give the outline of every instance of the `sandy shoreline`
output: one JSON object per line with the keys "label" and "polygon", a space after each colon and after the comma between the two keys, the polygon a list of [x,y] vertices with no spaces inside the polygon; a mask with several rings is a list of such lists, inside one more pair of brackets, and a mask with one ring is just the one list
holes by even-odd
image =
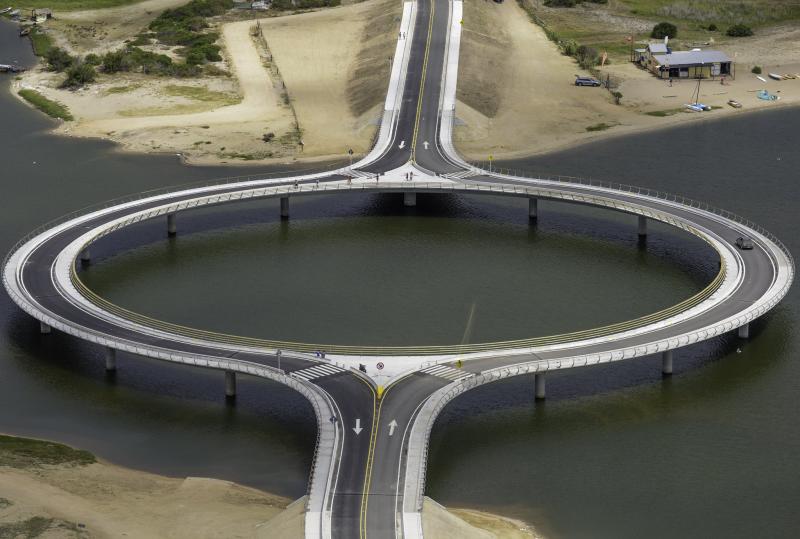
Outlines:
{"label": "sandy shoreline", "polygon": [[[704,113],[687,112],[686,107],[696,86],[696,80],[682,80],[670,85],[628,62],[615,63],[600,70],[620,82],[621,104],[617,105],[609,92],[602,88],[576,87],[573,83],[575,75],[583,73],[573,59],[562,54],[558,48],[515,2],[496,3],[465,3],[456,115],[457,125],[454,131],[456,147],[466,158],[485,162],[491,154],[495,160],[520,158],[554,152],[591,142],[716,119],[800,104],[800,78],[791,80],[762,82],[749,72],[757,57],[764,72],[800,73],[800,43],[789,44],[778,50],[769,46],[777,36],[769,33],[737,42],[730,55],[737,54],[736,79],[724,82],[708,80],[701,82],[700,101],[715,109]],[[766,101],[755,98],[761,88],[780,96],[780,101]],[[730,98],[743,103],[743,108],[735,109],[726,104]],[[788,36],[799,32],[793,28],[784,28],[779,35]]]}
{"label": "sandy shoreline", "polygon": [[[394,41],[395,16],[399,11],[399,3],[382,0],[369,0],[362,3],[303,13],[229,22],[224,19],[215,22],[225,59],[216,66],[221,74],[196,78],[155,77],[134,73],[100,74],[96,83],[74,92],[57,88],[65,75],[47,71],[42,64],[14,79],[12,86],[15,96],[20,89],[32,89],[66,106],[76,121],[59,123],[54,132],[62,135],[110,140],[119,144],[122,152],[178,154],[185,162],[195,164],[261,164],[327,161],[346,158],[349,148],[357,155],[367,153],[377,130],[378,109],[388,80],[388,64],[371,62],[366,69],[355,69],[371,51],[381,52]],[[58,15],[48,30],[56,43],[79,55],[117,48],[164,8],[175,4],[176,0],[148,0],[153,10],[145,17],[130,6]],[[368,98],[365,109],[354,111],[347,98],[352,85],[361,83],[357,78],[366,79]],[[386,31],[374,36],[370,23],[376,16],[388,15]],[[103,38],[87,38],[86,26],[96,25],[103,22]],[[155,52],[165,52],[161,46],[153,45]],[[372,88],[378,80],[380,88]]]}
{"label": "sandy shoreline", "polygon": [[[194,539],[216,537],[303,538],[305,497],[295,501],[223,480],[197,477],[175,478],[134,470],[103,461],[86,452],[48,441],[0,435],[0,536],[17,537],[38,536],[52,538],[161,537]],[[423,512],[423,524],[427,538],[448,539],[456,534],[464,539],[541,539],[533,527],[520,521],[473,509],[448,509],[426,497]]]}

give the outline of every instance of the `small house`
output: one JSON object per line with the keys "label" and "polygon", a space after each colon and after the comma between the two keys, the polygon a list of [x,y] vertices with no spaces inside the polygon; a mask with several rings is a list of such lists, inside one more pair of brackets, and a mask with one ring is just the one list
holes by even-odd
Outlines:
{"label": "small house", "polygon": [[31,20],[38,22],[42,22],[50,19],[53,17],[52,10],[48,8],[41,8],[37,9],[33,9],[31,13]]}
{"label": "small house", "polygon": [[690,51],[675,51],[664,54],[654,54],[652,63],[648,67],[658,78],[665,79],[705,78],[728,77],[735,77],[734,62],[724,53],[720,51],[694,49]]}

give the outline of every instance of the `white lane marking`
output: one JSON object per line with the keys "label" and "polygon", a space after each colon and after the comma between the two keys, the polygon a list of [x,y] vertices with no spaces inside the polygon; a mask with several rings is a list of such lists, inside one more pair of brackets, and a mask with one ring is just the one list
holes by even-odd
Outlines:
{"label": "white lane marking", "polygon": [[292,372],[291,374],[299,378],[309,381],[315,379],[340,373],[345,371],[341,368],[332,366],[332,365],[321,364],[304,369]]}

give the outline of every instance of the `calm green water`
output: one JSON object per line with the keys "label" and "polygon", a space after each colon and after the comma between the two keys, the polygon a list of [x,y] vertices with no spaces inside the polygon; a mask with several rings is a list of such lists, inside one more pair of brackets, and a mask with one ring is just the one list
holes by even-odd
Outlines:
{"label": "calm green water", "polygon": [[[156,318],[227,333],[305,342],[370,345],[429,345],[508,340],[585,329],[634,318],[672,305],[693,294],[705,283],[704,272],[692,271],[664,252],[685,242],[698,252],[706,252],[706,247],[664,227],[652,230],[651,250],[633,248],[633,218],[622,219],[627,225],[626,240],[556,231],[547,226],[533,231],[527,222],[527,201],[486,204],[486,200],[445,197],[407,215],[393,215],[392,206],[401,204],[398,197],[376,197],[347,216],[314,218],[312,207],[296,208],[290,223],[270,222],[180,236],[176,241],[161,240],[139,248],[98,259],[81,275],[88,286],[114,303]],[[111,250],[117,241],[111,237],[106,243]],[[336,205],[337,199],[325,199],[326,205]],[[442,210],[452,215],[440,218]]]}
{"label": "calm green water", "polygon": [[[673,379],[662,381],[656,359],[572,372],[550,378],[546,403],[532,403],[532,380],[514,380],[469,392],[446,409],[433,434],[427,493],[442,503],[494,510],[534,522],[551,537],[796,537],[800,519],[796,510],[800,497],[799,350],[800,299],[796,286],[781,306],[754,327],[752,340],[719,339],[678,352]],[[273,254],[280,251],[322,282],[337,275],[356,297],[360,283],[378,288],[374,297],[386,302],[407,277],[388,266],[396,252],[396,268],[412,266],[450,292],[414,292],[443,310],[439,319],[453,320],[431,342],[463,339],[466,309],[479,291],[472,339],[494,339],[507,324],[491,324],[494,317],[516,312],[530,321],[531,335],[574,329],[594,321],[621,319],[680,299],[706,282],[714,270],[704,247],[663,229],[654,231],[646,251],[637,251],[631,218],[542,203],[540,225],[534,233],[526,226],[524,208],[512,202],[422,198],[413,219],[393,199],[356,197],[296,204],[287,231],[275,222],[276,209],[266,204],[242,206],[237,213],[210,211],[180,218],[181,236],[170,245],[161,226],[147,225],[100,248],[95,284],[129,304],[171,316],[189,316],[182,310],[168,312],[172,301],[140,302],[135,291],[145,283],[171,298],[181,298],[183,282],[202,282],[202,290],[216,298],[196,320],[271,337],[258,322],[226,319],[235,303],[225,304],[209,268],[220,268],[243,288],[258,290],[257,301],[244,298],[258,320],[269,311],[260,300],[275,297],[276,290],[263,284],[283,274]],[[220,376],[122,355],[116,378],[105,378],[100,350],[57,334],[41,339],[34,323],[0,294],[0,431],[59,440],[91,450],[113,462],[172,475],[205,475],[234,480],[293,497],[303,493],[314,440],[313,414],[302,399],[278,385],[243,379],[236,407],[225,407]],[[521,163],[537,171],[590,176],[668,190],[718,204],[763,224],[800,252],[797,218],[800,110],[784,110],[590,145]],[[182,167],[174,157],[123,157],[105,143],[56,139],[44,133],[51,124],[9,97],[4,84],[0,94],[0,187],[0,245],[4,250],[40,223],[87,204],[145,189],[232,174],[231,169]],[[300,324],[313,319],[317,336],[327,331],[323,310],[325,288],[301,279],[295,281],[292,298],[314,291],[312,306],[296,315]],[[486,273],[503,272],[540,292],[535,303],[518,299]],[[4,22],[0,22],[0,60],[30,56],[24,45]],[[574,305],[541,302],[569,275],[581,277],[570,291]],[[362,313],[363,300],[348,324],[340,324],[334,334],[368,323],[381,327]],[[402,230],[411,225],[427,235],[423,246],[404,244]],[[429,316],[400,296],[387,305]],[[331,265],[339,238],[352,256]],[[172,269],[190,266],[193,275],[177,284]],[[685,156],[671,169],[662,165],[664,155]],[[424,336],[423,325],[403,318],[403,326]],[[480,255],[502,249],[506,265]],[[594,275],[599,264],[615,274]],[[302,250],[280,243],[283,234]],[[560,258],[571,262],[545,272]],[[389,331],[377,340],[402,338]],[[246,268],[264,262],[264,273]],[[541,308],[556,309],[550,317],[541,316]],[[103,281],[115,273],[118,286]],[[646,283],[670,283],[651,290]]]}

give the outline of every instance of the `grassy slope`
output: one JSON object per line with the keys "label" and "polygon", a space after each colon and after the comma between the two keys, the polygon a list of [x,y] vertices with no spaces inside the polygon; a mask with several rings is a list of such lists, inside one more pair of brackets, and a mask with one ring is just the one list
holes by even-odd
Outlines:
{"label": "grassy slope", "polygon": [[142,0],[22,0],[17,2],[9,3],[11,5],[22,10],[36,8],[49,8],[55,11],[68,11],[79,10],[98,9],[128,5],[137,3]]}
{"label": "grassy slope", "polygon": [[[724,33],[731,24],[742,23],[757,28],[785,22],[800,21],[800,3],[795,0],[610,0],[607,5],[584,4],[574,8],[548,8],[543,5],[543,0],[518,0],[523,7],[531,10],[563,39],[571,39],[602,51],[607,51],[613,60],[618,61],[628,59],[630,46],[624,39],[632,34],[635,41],[649,38],[649,32],[656,23],[664,21],[674,23],[678,28],[678,39],[673,41],[677,48],[691,47],[713,41],[717,43],[731,40]],[[717,26],[717,31],[706,30],[711,23]]]}
{"label": "grassy slope", "polygon": [[65,445],[46,441],[0,435],[0,466],[6,466],[16,468],[25,468],[43,465],[56,465],[60,464],[85,465],[96,462],[95,457],[87,451],[74,449]]}

